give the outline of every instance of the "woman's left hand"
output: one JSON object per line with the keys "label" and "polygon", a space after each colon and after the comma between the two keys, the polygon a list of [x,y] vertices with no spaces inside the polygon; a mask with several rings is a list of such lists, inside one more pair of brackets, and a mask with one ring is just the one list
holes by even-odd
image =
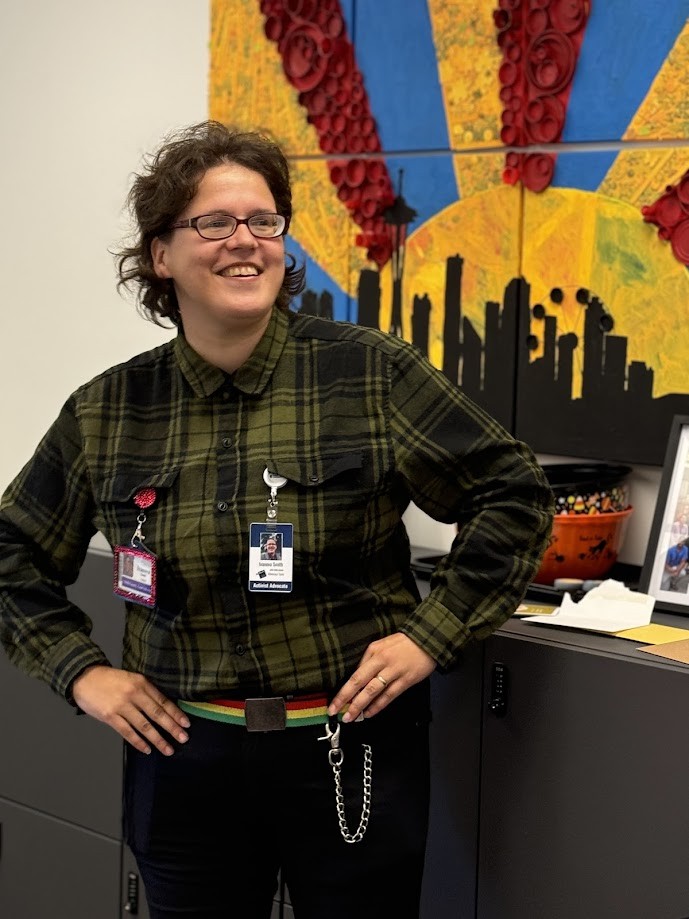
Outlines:
{"label": "woman's left hand", "polygon": [[404,634],[398,632],[371,643],[366,650],[357,669],[334,697],[327,711],[333,716],[349,703],[349,708],[342,721],[354,721],[362,711],[366,717],[371,717],[385,708],[390,702],[412,686],[429,676],[436,667],[436,661],[426,652]]}

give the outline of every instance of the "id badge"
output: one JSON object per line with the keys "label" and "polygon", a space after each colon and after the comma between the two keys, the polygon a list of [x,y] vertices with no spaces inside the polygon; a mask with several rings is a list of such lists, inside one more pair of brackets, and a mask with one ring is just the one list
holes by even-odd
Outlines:
{"label": "id badge", "polygon": [[253,592],[280,593],[288,593],[292,591],[293,568],[293,525],[288,523],[251,523],[250,527],[249,546],[249,590]]}
{"label": "id badge", "polygon": [[113,592],[117,595],[134,602],[149,607],[154,607],[156,603],[156,589],[157,585],[156,566],[156,557],[146,550],[124,546],[116,546],[114,550]]}

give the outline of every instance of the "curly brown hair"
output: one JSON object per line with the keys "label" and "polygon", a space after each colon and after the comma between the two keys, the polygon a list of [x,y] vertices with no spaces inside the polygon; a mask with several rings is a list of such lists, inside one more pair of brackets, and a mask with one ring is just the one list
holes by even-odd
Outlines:
{"label": "curly brown hair", "polygon": [[[292,216],[292,198],[288,163],[279,146],[265,134],[240,130],[215,121],[204,121],[182,129],[166,137],[159,149],[145,160],[143,171],[135,176],[127,201],[136,228],[132,244],[114,252],[119,278],[118,289],[134,285],[137,289],[137,303],[144,316],[161,327],[161,319],[169,319],[178,327],[183,324],[172,280],[159,278],[154,269],[150,245],[154,238],[164,236],[173,222],[194,197],[202,178],[210,168],[226,163],[235,163],[260,174],[265,180],[275,200],[277,212],[290,220]],[[277,307],[287,311],[291,299],[305,288],[305,266],[298,266],[293,256],[288,255],[285,277],[276,300]]]}

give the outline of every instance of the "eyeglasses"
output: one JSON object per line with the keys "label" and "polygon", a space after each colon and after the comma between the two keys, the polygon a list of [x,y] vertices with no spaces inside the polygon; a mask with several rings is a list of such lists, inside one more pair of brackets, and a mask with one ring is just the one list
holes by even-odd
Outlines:
{"label": "eyeglasses", "polygon": [[226,214],[213,214],[197,216],[174,224],[169,229],[184,228],[194,228],[202,238],[216,240],[229,238],[233,235],[240,224],[245,224],[254,237],[261,238],[275,238],[281,236],[287,231],[289,224],[288,219],[280,214],[262,213],[242,219]]}

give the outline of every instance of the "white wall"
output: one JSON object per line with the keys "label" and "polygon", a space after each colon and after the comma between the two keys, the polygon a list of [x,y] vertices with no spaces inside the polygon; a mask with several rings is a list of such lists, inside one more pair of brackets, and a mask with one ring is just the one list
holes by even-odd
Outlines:
{"label": "white wall", "polygon": [[[32,3],[7,2],[0,7],[0,110],[3,114],[0,191],[3,210],[0,222],[0,432],[0,492],[25,461],[71,391],[98,372],[170,337],[138,316],[133,305],[116,294],[114,263],[107,250],[118,244],[127,227],[123,205],[131,175],[168,130],[207,117],[209,6],[208,0],[36,0]],[[642,562],[660,476],[659,469],[640,468],[632,476],[632,500],[636,507],[621,558],[637,565]],[[406,517],[413,543],[444,550],[452,540],[453,528],[435,523],[412,507]]]}
{"label": "white wall", "polygon": [[139,168],[142,157],[171,129],[207,117],[209,0],[37,0],[26,3],[8,1],[0,4],[0,109],[2,116],[0,254],[0,492],[23,464],[71,391],[100,371],[170,337],[138,316],[133,304],[116,294],[114,262],[107,250],[119,242],[127,226],[123,206],[131,174]]}

